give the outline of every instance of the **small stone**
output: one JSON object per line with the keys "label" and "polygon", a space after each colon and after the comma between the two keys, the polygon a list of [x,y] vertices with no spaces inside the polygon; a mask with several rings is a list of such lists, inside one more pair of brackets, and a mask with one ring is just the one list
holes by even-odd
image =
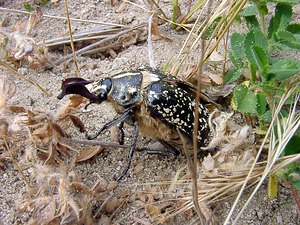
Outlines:
{"label": "small stone", "polygon": [[262,221],[264,214],[263,210],[261,209],[257,212],[257,216],[260,221]]}
{"label": "small stone", "polygon": [[283,215],[279,214],[277,216],[277,224],[280,224],[278,225],[283,224],[283,221],[282,216]]}

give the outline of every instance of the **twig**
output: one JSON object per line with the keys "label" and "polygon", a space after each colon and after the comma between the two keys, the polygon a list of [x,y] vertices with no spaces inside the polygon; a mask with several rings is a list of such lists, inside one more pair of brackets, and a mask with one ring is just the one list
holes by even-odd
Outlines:
{"label": "twig", "polygon": [[[114,34],[99,41],[89,45],[83,48],[76,51],[77,56],[79,56],[83,54],[87,51],[91,50],[106,42],[119,37],[130,32],[131,31],[138,29],[139,29],[145,26],[145,24],[141,24],[129,29],[122,31],[116,34]],[[55,65],[59,65],[66,60],[68,60],[72,58],[72,54],[70,54],[66,56],[65,57],[54,62]]]}
{"label": "twig", "polygon": [[152,33],[151,30],[152,26],[153,14],[152,14],[149,19],[148,26],[148,30],[147,47],[148,51],[149,63],[150,67],[155,68],[156,65],[155,64],[153,49],[151,37]]}
{"label": "twig", "polygon": [[203,214],[199,204],[198,194],[197,175],[197,171],[196,167],[197,167],[191,158],[189,151],[187,149],[186,145],[186,141],[179,129],[177,129],[177,131],[180,137],[181,141],[183,145],[183,149],[185,153],[187,160],[188,167],[191,174],[192,180],[192,194],[193,198],[192,198],[194,206],[201,224],[202,225],[206,224],[205,222],[206,220]]}
{"label": "twig", "polygon": [[42,92],[48,96],[51,96],[51,94],[50,94],[43,88],[37,83],[31,80],[25,76],[21,74],[12,67],[6,63],[0,60],[0,65],[4,66],[6,68],[10,71],[17,75],[18,76],[22,78],[28,82],[32,84],[42,91]]}
{"label": "twig", "polygon": [[109,147],[124,148],[128,148],[131,146],[129,145],[121,145],[116,142],[107,141],[89,140],[85,139],[67,138],[59,138],[59,141],[62,141],[64,143],[74,143],[86,145],[93,145],[105,147]]}
{"label": "twig", "polygon": [[9,148],[8,144],[4,135],[3,134],[2,138],[4,142],[6,150],[9,152],[10,156],[10,158],[13,163],[14,164],[21,175],[28,188],[31,188],[31,186],[23,172],[23,171],[16,160],[14,158],[10,148]]}
{"label": "twig", "polygon": [[76,55],[75,50],[73,38],[72,33],[71,25],[69,16],[68,5],[68,0],[64,0],[65,6],[66,15],[68,27],[69,34],[71,47],[72,48],[72,52],[75,66],[76,67],[76,71],[77,77],[80,77],[80,73],[79,69]]}
{"label": "twig", "polygon": [[[82,22],[92,23],[97,24],[108,25],[122,27],[128,27],[128,26],[120,24],[104,22],[92,20],[88,20],[80,19],[70,18],[71,21]],[[0,11],[10,12],[13,13],[19,13],[24,14],[31,15],[32,13],[25,11],[13,9],[11,9],[0,7]],[[66,18],[61,16],[56,16],[43,14],[43,17],[49,18],[58,19],[66,20]]]}

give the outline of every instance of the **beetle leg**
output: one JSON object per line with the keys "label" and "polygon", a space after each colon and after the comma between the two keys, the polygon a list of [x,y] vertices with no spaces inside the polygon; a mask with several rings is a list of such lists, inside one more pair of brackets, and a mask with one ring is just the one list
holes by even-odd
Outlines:
{"label": "beetle leg", "polygon": [[133,114],[133,112],[131,108],[128,108],[125,112],[115,119],[105,124],[100,131],[98,131],[96,135],[93,136],[89,135],[86,133],[86,137],[88,140],[92,140],[98,137],[104,130],[108,129],[117,124],[124,121],[127,117]]}
{"label": "beetle leg", "polygon": [[167,142],[163,140],[158,139],[159,143],[160,143],[167,149],[165,150],[152,150],[145,148],[147,149],[145,149],[148,154],[157,154],[163,156],[171,156],[169,155],[178,156],[180,153],[180,151]]}
{"label": "beetle leg", "polygon": [[138,122],[136,121],[135,120],[133,124],[134,126],[134,132],[131,144],[130,149],[128,156],[128,163],[126,167],[122,173],[116,180],[118,181],[122,179],[127,173],[131,165],[132,159],[135,149],[137,141],[138,135]]}
{"label": "beetle leg", "polygon": [[124,121],[123,121],[119,124],[118,129],[119,135],[118,133],[119,140],[118,140],[120,145],[123,145],[124,143],[124,131],[123,127],[124,125]]}

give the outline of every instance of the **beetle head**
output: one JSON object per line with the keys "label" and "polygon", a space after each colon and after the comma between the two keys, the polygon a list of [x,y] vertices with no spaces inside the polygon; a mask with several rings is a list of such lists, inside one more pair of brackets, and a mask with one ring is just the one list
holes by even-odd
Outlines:
{"label": "beetle head", "polygon": [[89,87],[90,93],[97,97],[97,102],[100,103],[108,99],[108,94],[110,91],[112,87],[112,83],[110,78],[104,78],[100,80],[100,81],[92,83],[93,84],[87,85],[91,87]]}

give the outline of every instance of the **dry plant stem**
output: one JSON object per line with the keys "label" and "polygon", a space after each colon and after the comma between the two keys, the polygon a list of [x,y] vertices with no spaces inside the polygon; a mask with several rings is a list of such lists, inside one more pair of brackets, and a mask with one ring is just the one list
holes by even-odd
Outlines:
{"label": "dry plant stem", "polygon": [[153,49],[151,37],[152,33],[151,31],[153,18],[153,14],[152,14],[149,19],[148,24],[148,29],[147,46],[148,51],[149,63],[150,67],[155,68],[156,65],[155,64]]}
{"label": "dry plant stem", "polygon": [[155,5],[155,6],[161,13],[161,14],[165,17],[163,18],[167,20],[168,18],[162,9],[155,0],[149,0],[151,3]]}
{"label": "dry plant stem", "polygon": [[[145,25],[146,24],[141,24],[129,29],[122,31],[116,34],[111,35],[99,41],[85,47],[75,52],[77,56],[81,55],[88,51],[93,49],[102,44],[106,42],[119,37],[134,30],[136,30],[144,27]],[[55,65],[59,65],[65,61],[66,59],[67,61],[70,60],[72,58],[73,54],[70,54],[66,56],[65,57],[54,62]]]}
{"label": "dry plant stem", "polygon": [[[237,10],[236,10],[234,14],[230,19],[227,25],[221,33],[218,38],[216,42],[210,50],[209,50],[204,59],[204,62],[209,58],[212,53],[216,48],[219,44],[226,32],[228,31],[235,19],[243,8],[244,6],[247,2],[247,0],[242,0],[241,4],[240,5]],[[210,44],[206,45],[209,46],[209,45]],[[204,51],[207,52],[207,50]],[[233,8],[232,10],[234,10]]]}
{"label": "dry plant stem", "polygon": [[[184,50],[187,46],[196,28],[196,26],[200,20],[200,15],[202,15],[206,6],[207,6],[208,2],[206,2],[205,6],[204,6],[192,27],[191,31],[189,31],[189,34],[185,41],[176,58],[175,61],[173,68],[171,70],[171,74],[175,75],[175,77],[178,73],[181,66],[189,54],[189,53],[194,46],[195,46],[195,41],[191,47],[190,47],[188,52],[184,54],[183,58],[180,61],[180,56],[181,56]],[[176,61],[179,61],[177,64]]]}
{"label": "dry plant stem", "polygon": [[72,30],[69,16],[68,5],[68,0],[64,0],[65,5],[65,9],[67,21],[69,34],[71,47],[72,49],[74,64],[75,64],[77,77],[80,77],[80,73],[77,60],[75,50],[73,38],[72,34]]}
{"label": "dry plant stem", "polygon": [[196,157],[195,156],[194,154],[194,159],[196,158],[196,160],[196,162],[192,160],[190,155],[186,147],[186,142],[178,128],[177,131],[180,137],[181,141],[183,145],[183,149],[185,153],[187,160],[188,167],[192,178],[192,189],[193,203],[199,219],[200,220],[200,224],[202,225],[206,224],[205,221],[206,221],[204,216],[202,212],[199,204],[198,195],[197,175],[197,154],[196,152]]}
{"label": "dry plant stem", "polygon": [[6,150],[9,152],[10,158],[13,163],[14,164],[21,175],[28,188],[31,188],[31,186],[23,172],[23,171],[16,160],[14,158],[12,154],[11,149],[10,149],[6,140],[5,136],[2,136],[2,138],[4,142]]}
{"label": "dry plant stem", "polygon": [[[97,24],[108,25],[122,27],[128,27],[128,26],[120,24],[111,23],[103,22],[99,21],[91,20],[78,19],[70,18],[71,21],[82,22],[92,23]],[[8,12],[13,13],[17,13],[30,15],[34,13],[32,13],[25,11],[13,9],[11,9],[0,7],[0,11]],[[49,15],[43,14],[43,17],[49,18],[56,19],[66,20],[66,17],[56,16]]]}
{"label": "dry plant stem", "polygon": [[[283,105],[296,88],[297,87],[295,87],[286,92],[286,93],[281,99],[278,106],[275,110],[273,114],[273,118],[270,124],[270,126],[264,139],[262,143],[255,159],[250,169],[242,187],[241,188],[231,209],[227,216],[226,220],[225,220],[224,224],[228,224],[231,217],[235,209],[248,182],[251,174],[259,158],[263,148],[272,132],[273,127]],[[264,173],[263,173],[261,178],[256,187],[250,196],[248,200],[238,214],[232,224],[237,224],[237,221],[240,217],[245,209],[248,205],[250,201],[253,197],[271,170],[277,159],[274,159],[272,162],[267,164]],[[294,127],[294,133],[296,130],[295,128],[299,127],[299,120],[298,122],[298,126]]]}
{"label": "dry plant stem", "polygon": [[[109,27],[98,27],[94,29],[87,30],[79,32],[75,34],[73,34],[73,41],[75,42],[82,41],[86,41],[98,39],[102,39],[107,37],[110,35],[125,29],[126,28],[111,27],[113,26]],[[38,43],[38,45],[45,43],[47,47],[53,47],[65,44],[69,44],[70,42],[69,36],[66,36],[62,37],[56,38],[45,40],[47,41]]]}
{"label": "dry plant stem", "polygon": [[131,146],[129,145],[121,145],[115,142],[113,142],[107,141],[109,142],[104,141],[90,140],[85,139],[67,138],[59,138],[59,141],[65,143],[74,143],[86,145],[92,145],[105,147],[122,148],[128,148]]}
{"label": "dry plant stem", "polygon": [[34,85],[35,86],[46,95],[49,96],[51,96],[51,94],[50,94],[43,88],[38,84],[34,82],[25,76],[16,71],[15,69],[6,63],[2,61],[0,61],[0,65],[1,65],[6,68],[10,71],[17,75],[18,76],[22,78],[28,82]]}

